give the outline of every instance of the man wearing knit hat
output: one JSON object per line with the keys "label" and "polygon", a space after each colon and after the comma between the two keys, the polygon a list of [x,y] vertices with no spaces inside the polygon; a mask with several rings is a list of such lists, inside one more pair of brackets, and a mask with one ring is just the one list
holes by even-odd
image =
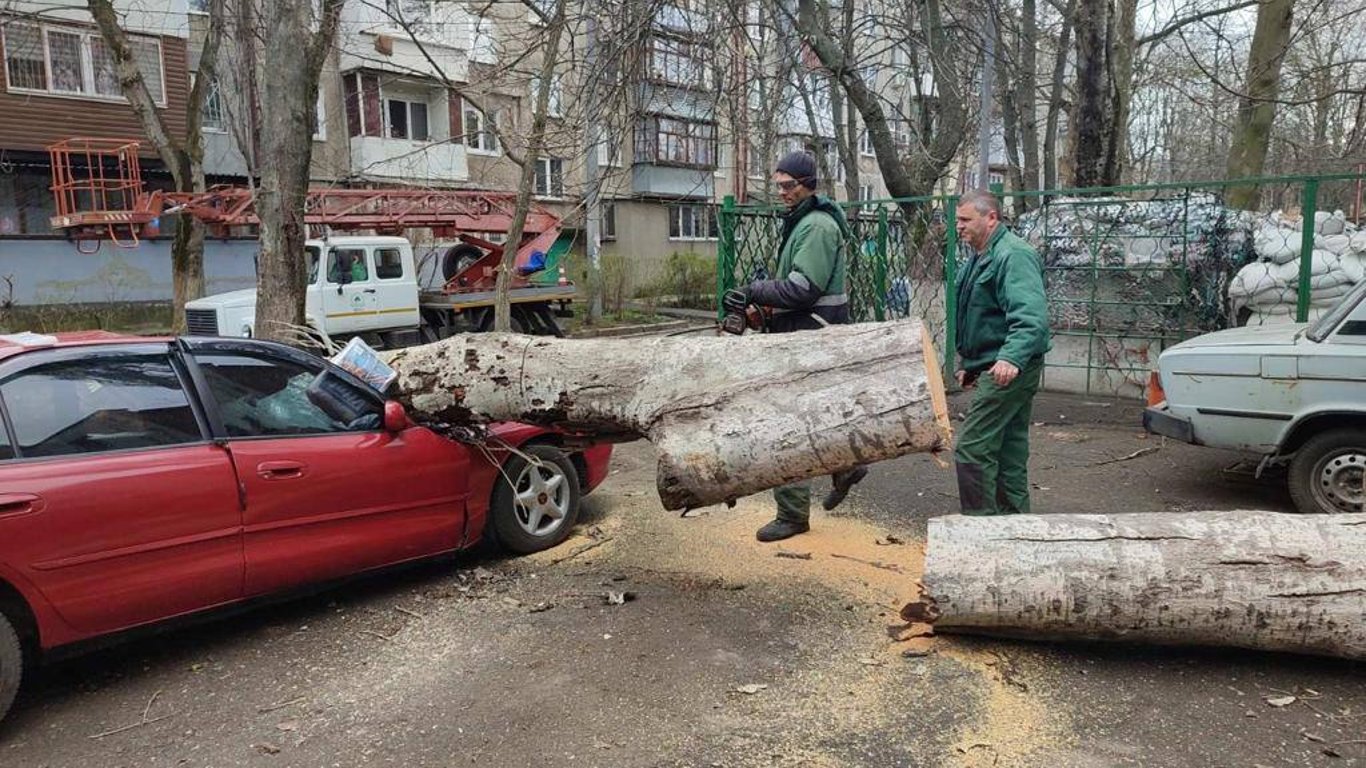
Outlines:
{"label": "man wearing knit hat", "polygon": [[[767,331],[777,333],[819,329],[831,324],[842,324],[850,322],[848,299],[845,289],[846,269],[843,245],[851,233],[842,211],[827,198],[816,194],[817,170],[813,155],[805,152],[792,152],[782,157],[771,178],[788,210],[783,223],[776,278],[751,282],[743,291],[748,303],[772,308]],[[755,534],[759,541],[768,542],[786,539],[809,530],[811,486],[807,480],[774,489],[777,517]],[[851,487],[868,473],[862,466],[832,476],[833,487],[822,504],[827,511],[841,503]]]}

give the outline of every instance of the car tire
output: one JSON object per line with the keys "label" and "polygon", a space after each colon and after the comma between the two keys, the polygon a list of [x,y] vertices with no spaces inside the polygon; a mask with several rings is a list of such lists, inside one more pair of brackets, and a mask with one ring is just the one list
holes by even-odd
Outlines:
{"label": "car tire", "polygon": [[1289,476],[1289,490],[1297,509],[1303,513],[1362,512],[1366,494],[1361,486],[1366,476],[1366,433],[1358,429],[1336,429],[1315,434],[1299,448],[1291,462]]}
{"label": "car tire", "polygon": [[19,689],[24,673],[24,654],[15,626],[8,616],[0,610],[0,719],[3,719],[12,704]]}
{"label": "car tire", "polygon": [[503,465],[492,494],[488,525],[496,544],[513,553],[524,554],[545,550],[561,543],[569,534],[579,515],[581,492],[578,473],[569,457],[558,448],[548,445],[533,445],[521,448],[521,453],[535,460],[529,460],[522,455],[514,455]]}

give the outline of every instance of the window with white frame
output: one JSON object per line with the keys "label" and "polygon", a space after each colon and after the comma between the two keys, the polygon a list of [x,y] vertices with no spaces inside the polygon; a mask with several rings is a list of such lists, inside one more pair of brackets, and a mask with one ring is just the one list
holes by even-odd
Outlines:
{"label": "window with white frame", "polygon": [[700,204],[674,204],[668,206],[669,224],[669,240],[717,240],[719,229],[716,218],[715,206]]}
{"label": "window with white frame", "polygon": [[603,132],[601,139],[596,146],[597,162],[600,167],[621,167],[621,149],[619,137],[615,137],[611,132]]}
{"label": "window with white frame", "polygon": [[542,197],[560,198],[564,196],[563,162],[562,158],[542,157],[537,160],[535,180],[535,194]]}
{"label": "window with white frame", "polygon": [[874,188],[872,184],[860,184],[858,191],[858,199],[862,201],[868,201],[874,199]]}
{"label": "window with white frame", "polygon": [[869,131],[865,128],[859,133],[858,148],[860,154],[866,156],[874,156],[875,152]]}
{"label": "window with white frame", "polygon": [[[547,115],[554,118],[562,118],[562,78],[557,75],[552,77],[547,105]],[[542,81],[539,75],[532,77],[530,84],[533,109],[539,103]]]}
{"label": "window with white frame", "polygon": [[652,78],[668,84],[691,88],[710,88],[710,77],[704,54],[705,48],[699,44],[658,36],[650,39],[649,71]]}
{"label": "window with white frame", "polygon": [[203,131],[221,133],[227,131],[227,122],[218,80],[213,80],[207,85],[201,109],[201,127]]}
{"label": "window with white frame", "polygon": [[747,174],[749,178],[763,178],[767,170],[768,163],[764,153],[764,149],[762,143],[758,141],[750,141],[747,145]]}
{"label": "window with white frame", "polygon": [[464,104],[462,117],[467,146],[472,151],[493,154],[499,152],[499,146],[496,133],[492,130],[495,123],[478,110],[469,104]]}
{"label": "window with white frame", "polygon": [[428,105],[424,102],[391,98],[386,100],[386,137],[394,139],[404,139],[416,141],[425,141],[429,140]]}
{"label": "window with white frame", "polygon": [[[25,91],[121,100],[122,96],[113,55],[97,32],[83,29],[10,23],[0,26],[5,53],[8,90]],[[128,40],[132,55],[142,75],[153,101],[159,106],[166,106],[166,99],[160,41],[131,35]]]}
{"label": "window with white frame", "polygon": [[638,124],[635,146],[636,161],[702,168],[715,168],[716,128],[715,123],[688,120],[660,115],[645,116]]}

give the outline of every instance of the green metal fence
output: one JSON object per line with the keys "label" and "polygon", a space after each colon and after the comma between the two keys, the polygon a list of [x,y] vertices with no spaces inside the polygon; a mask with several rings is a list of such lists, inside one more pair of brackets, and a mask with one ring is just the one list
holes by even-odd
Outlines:
{"label": "green metal fence", "polygon": [[[1036,246],[1043,258],[1054,348],[1046,364],[1045,387],[1078,392],[1139,396],[1161,350],[1193,335],[1237,325],[1305,321],[1325,311],[1366,273],[1366,230],[1355,230],[1361,213],[1363,175],[1345,174],[1001,194],[1007,225]],[[956,195],[842,204],[854,232],[846,245],[851,309],[856,322],[919,316],[929,327],[948,369],[954,342],[956,272],[969,250],[958,243],[952,220]],[[717,294],[762,275],[773,275],[783,210],[771,207],[737,206],[729,197],[721,207]],[[1255,211],[1233,210],[1224,204],[1231,190],[1257,185],[1261,199]]]}

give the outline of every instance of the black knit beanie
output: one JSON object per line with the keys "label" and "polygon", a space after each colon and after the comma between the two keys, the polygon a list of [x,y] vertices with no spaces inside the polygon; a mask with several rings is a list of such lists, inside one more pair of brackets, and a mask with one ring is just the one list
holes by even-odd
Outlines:
{"label": "black knit beanie", "polygon": [[801,183],[809,189],[815,189],[817,185],[816,178],[817,169],[814,157],[809,153],[802,151],[795,151],[789,153],[782,158],[776,166],[775,171],[785,173]]}

